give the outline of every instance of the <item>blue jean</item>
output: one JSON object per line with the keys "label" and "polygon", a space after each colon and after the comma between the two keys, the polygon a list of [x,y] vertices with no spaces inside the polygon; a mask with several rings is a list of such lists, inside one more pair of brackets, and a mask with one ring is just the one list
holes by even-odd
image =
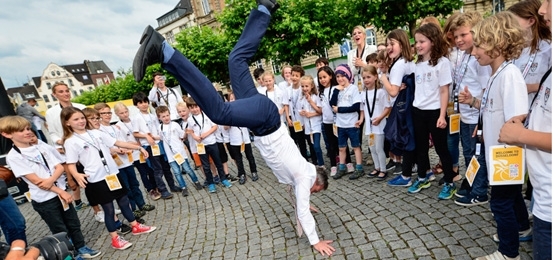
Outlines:
{"label": "blue jean", "polygon": [[[343,148],[347,147],[347,142],[349,138],[352,148],[360,147],[360,142],[359,137],[360,129],[355,127],[347,128],[338,127],[338,146],[339,148]],[[349,153],[347,156],[349,157]]]}
{"label": "blue jean", "polygon": [[321,133],[323,137],[323,140],[325,144],[326,149],[330,155],[330,143],[329,145],[327,134],[326,136],[325,124],[321,124]]}
{"label": "blue jean", "polygon": [[490,207],[497,225],[497,232],[500,240],[499,244],[498,251],[507,256],[512,258],[519,255],[519,231],[528,229],[530,226],[528,215],[522,194],[522,185],[497,185],[492,187],[491,192],[491,196]]}
{"label": "blue jean", "polygon": [[154,172],[154,177],[156,184],[157,187],[162,196],[166,197],[170,195],[170,193],[167,188],[164,181],[163,180],[163,170],[161,165],[159,156],[153,156],[151,146],[147,145],[149,146],[143,146],[144,149],[149,153],[149,157],[147,158],[147,162]]}
{"label": "blue jean", "polygon": [[317,159],[317,165],[320,166],[324,166],[324,160],[322,154],[321,145],[321,134],[319,133],[313,133],[312,135],[313,141],[313,145],[314,151],[316,155]]}
{"label": "blue jean", "polygon": [[552,223],[542,220],[535,216],[533,218],[533,260],[547,260],[552,259]]}
{"label": "blue jean", "polygon": [[187,172],[193,182],[194,183],[198,182],[198,179],[196,175],[190,165],[186,158],[182,165],[180,165],[175,161],[170,162],[170,165],[172,169],[174,175],[181,189],[182,188],[186,188],[186,183],[184,179],[181,174],[182,173],[181,168]]}
{"label": "blue jean", "polygon": [[133,164],[129,166],[124,168],[119,169],[119,174],[123,182],[123,186],[129,191],[127,195],[129,199],[132,210],[135,210],[142,207],[146,204],[144,200],[143,195],[139,187],[140,185],[136,177],[136,175]]}
{"label": "blue jean", "polygon": [[[475,156],[476,150],[476,145],[478,138],[478,136],[472,137],[473,132],[477,125],[478,124],[466,124],[461,121],[460,126],[461,143],[463,148],[463,153],[465,160],[466,168],[470,162],[472,157]],[[479,157],[477,159],[480,165],[480,167],[471,187],[471,191],[472,195],[480,196],[488,194],[488,176],[486,163],[485,158],[485,149],[484,144],[481,144],[480,153]]]}
{"label": "blue jean", "polygon": [[53,235],[62,232],[66,232],[77,250],[78,249],[86,245],[83,234],[81,230],[81,224],[76,211],[71,203],[69,205],[69,209],[64,212],[63,206],[58,196],[40,203],[33,201],[31,203],[34,209],[46,223]]}
{"label": "blue jean", "polygon": [[135,160],[133,164],[138,171],[141,178],[141,180],[144,186],[147,191],[150,191],[156,187],[157,185],[155,181],[154,173],[153,169],[148,166],[148,163],[142,163],[141,164],[139,160]]}
{"label": "blue jean", "polygon": [[447,143],[449,152],[451,156],[453,167],[458,167],[459,165],[459,142],[461,133],[451,134],[450,135],[448,130],[447,132]]}
{"label": "blue jean", "polygon": [[[176,78],[185,92],[189,93],[199,106],[213,122],[219,125],[246,127],[257,136],[263,136],[276,130],[280,127],[280,117],[276,105],[267,97],[258,93],[251,75],[248,64],[257,50],[261,40],[267,29],[270,19],[269,15],[255,9],[251,11],[248,20],[240,38],[229,56],[228,65],[231,84],[236,100],[232,102],[225,102],[205,75],[200,72],[197,67],[178,51],[175,51],[169,61],[162,63],[162,67]],[[220,164],[216,162],[216,167]]]}
{"label": "blue jean", "polygon": [[214,184],[214,179],[211,170],[210,166],[209,157],[211,157],[218,172],[218,175],[221,181],[225,180],[226,178],[224,171],[222,162],[221,162],[219,154],[218,146],[215,142],[214,144],[204,146],[206,153],[204,154],[198,154],[201,160],[207,183],[210,184]]}
{"label": "blue jean", "polygon": [[27,243],[25,231],[26,227],[25,219],[21,213],[11,194],[8,194],[8,196],[0,200],[0,226],[4,234],[6,241],[9,245],[15,240],[19,239],[23,240]]}

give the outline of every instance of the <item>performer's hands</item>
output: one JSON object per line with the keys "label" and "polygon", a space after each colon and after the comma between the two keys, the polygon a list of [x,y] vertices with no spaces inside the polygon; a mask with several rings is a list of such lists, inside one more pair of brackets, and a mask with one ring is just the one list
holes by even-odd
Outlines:
{"label": "performer's hands", "polygon": [[326,256],[331,256],[335,251],[334,246],[333,248],[330,244],[334,243],[333,242],[332,240],[321,240],[323,241],[319,241],[317,244],[313,245],[314,249],[318,251],[323,256],[328,255]]}
{"label": "performer's hands", "polygon": [[40,252],[38,248],[32,247],[26,252],[25,251],[25,245],[26,247],[25,241],[19,239],[12,242],[10,251],[6,256],[5,260],[35,260],[39,258]]}
{"label": "performer's hands", "polygon": [[464,90],[460,92],[459,91],[458,101],[459,103],[466,104],[470,104],[472,101],[473,96],[472,95],[468,89],[468,86],[465,86]]}
{"label": "performer's hands", "polygon": [[90,176],[85,174],[79,173],[75,176],[73,176],[75,180],[81,188],[86,188],[86,185],[88,182],[86,178]]}
{"label": "performer's hands", "polygon": [[59,197],[68,203],[69,204],[71,204],[73,202],[73,198],[71,194],[65,191],[63,191],[57,195],[61,196]]}

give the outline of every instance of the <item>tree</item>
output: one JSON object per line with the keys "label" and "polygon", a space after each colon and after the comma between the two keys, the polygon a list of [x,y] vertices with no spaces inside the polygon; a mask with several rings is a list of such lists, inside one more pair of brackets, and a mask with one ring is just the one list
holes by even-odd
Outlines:
{"label": "tree", "polygon": [[[367,19],[343,10],[347,9],[346,3],[354,6],[354,1],[348,0],[337,1],[333,0],[316,1],[312,0],[278,0],[281,7],[273,16],[271,23],[253,60],[264,58],[278,62],[287,62],[291,64],[300,64],[302,59],[311,55],[319,55],[336,43],[341,43],[355,25],[363,25]],[[254,2],[229,0],[229,6],[218,18],[229,37],[235,40],[239,37],[250,11],[254,6]]]}

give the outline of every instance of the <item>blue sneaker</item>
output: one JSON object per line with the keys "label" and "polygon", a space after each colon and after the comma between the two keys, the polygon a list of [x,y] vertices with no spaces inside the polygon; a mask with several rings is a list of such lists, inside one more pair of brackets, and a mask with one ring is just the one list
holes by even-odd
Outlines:
{"label": "blue sneaker", "polygon": [[222,185],[227,188],[229,188],[233,185],[226,179],[225,178],[222,182],[221,180]]}
{"label": "blue sneaker", "polygon": [[216,188],[215,184],[210,184],[209,183],[208,188],[209,193],[216,193],[217,191],[216,192]]}
{"label": "blue sneaker", "polygon": [[436,177],[432,171],[428,172],[426,175],[426,179],[430,180],[428,181],[433,181],[437,178]]}
{"label": "blue sneaker", "polygon": [[454,183],[444,183],[444,185],[441,192],[439,193],[438,198],[438,199],[445,200],[452,198],[453,196],[456,192],[456,187]]}
{"label": "blue sneaker", "polygon": [[[532,229],[530,226],[530,228],[524,231],[519,231],[519,242],[525,242],[532,241]],[[497,234],[493,234],[492,239],[497,243],[501,242],[500,241],[499,238]]]}
{"label": "blue sneaker", "polygon": [[408,187],[412,185],[412,180],[411,178],[407,179],[404,179],[402,175],[400,175],[387,182],[387,184],[390,186],[397,186]]}
{"label": "blue sneaker", "polygon": [[408,192],[411,193],[417,193],[421,191],[423,189],[425,189],[431,186],[429,179],[428,180],[427,178],[423,180],[417,179],[412,186],[409,187]]}
{"label": "blue sneaker", "polygon": [[[467,195],[469,196],[459,197],[459,198],[455,200],[455,204],[462,206],[471,206],[482,205],[488,203],[488,196],[486,195],[477,196],[472,194]],[[457,195],[458,191],[455,195],[456,197]]]}
{"label": "blue sneaker", "polygon": [[101,252],[90,248],[86,246],[84,246],[80,248],[79,247],[78,252],[80,257],[87,259],[94,258],[102,254],[101,253]]}

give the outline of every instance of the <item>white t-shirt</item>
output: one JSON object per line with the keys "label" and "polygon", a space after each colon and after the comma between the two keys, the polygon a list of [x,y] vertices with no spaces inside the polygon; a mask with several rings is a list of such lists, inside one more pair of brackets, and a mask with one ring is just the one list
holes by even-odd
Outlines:
{"label": "white t-shirt", "polygon": [[[45,116],[46,122],[48,126],[48,131],[50,135],[52,141],[55,145],[55,148],[60,148],[63,147],[55,143],[62,138],[64,134],[60,117],[61,110],[62,112],[62,108],[59,103],[48,109]],[[71,103],[73,107],[75,107],[81,110],[85,108],[86,106],[82,104],[76,103]]]}
{"label": "white t-shirt", "polygon": [[[337,107],[350,107],[356,103],[361,104],[361,96],[356,85],[351,84],[345,88],[341,92],[339,90]],[[355,123],[359,120],[359,112],[343,113],[338,112],[336,116],[336,125],[341,128],[351,128],[355,127]]]}
{"label": "white t-shirt", "polygon": [[[302,116],[303,123],[306,136],[307,135],[317,133],[321,133],[322,118],[321,115],[317,115],[308,118]],[[298,113],[301,111],[313,112],[317,112],[302,94],[302,98],[298,100],[297,106],[298,110],[297,109]],[[322,107],[322,101],[318,95],[313,94],[311,97],[312,101],[320,108]]]}
{"label": "white t-shirt", "polygon": [[[121,129],[120,127],[112,125],[106,126],[101,124],[99,130],[103,132],[120,141],[126,141],[125,139],[126,134],[125,129]],[[128,154],[124,153],[126,154],[117,154],[117,155],[122,162],[122,164],[117,168],[122,169],[132,165],[133,162],[129,161]]]}
{"label": "white t-shirt", "polygon": [[33,116],[33,123],[36,129],[38,130],[42,130],[42,127],[45,121],[41,117],[37,116]]}
{"label": "white t-shirt", "polygon": [[[539,43],[538,49],[532,63],[530,64],[530,68],[526,69],[526,67],[531,58],[530,47],[527,47],[523,49],[522,53],[518,59],[514,60],[514,64],[519,68],[522,73],[526,70],[525,79],[526,84],[539,84],[542,77],[546,72],[552,65],[551,56],[552,51],[550,43],[546,41],[541,40]],[[536,93],[530,93],[528,96],[528,101],[530,105]]]}
{"label": "white t-shirt", "polygon": [[148,97],[149,100],[156,103],[159,106],[166,106],[169,108],[171,120],[175,120],[179,118],[179,116],[177,111],[176,106],[179,102],[180,97],[181,98],[180,93],[172,89],[168,88],[162,90],[154,86],[150,91]]}
{"label": "white t-shirt", "polygon": [[260,94],[264,94],[264,92],[265,92],[267,88],[263,86],[257,86],[257,88],[256,86],[257,90]]}
{"label": "white t-shirt", "polygon": [[[532,213],[540,219],[552,223],[552,154],[548,152],[526,145],[526,160],[530,179],[533,186],[533,193],[534,203]],[[552,133],[552,74],[547,77],[539,92],[532,109],[531,113],[528,118],[529,119],[528,128],[535,131]]]}
{"label": "white t-shirt", "polygon": [[415,69],[415,98],[414,96],[413,106],[421,110],[436,110],[441,108],[441,102],[440,87],[447,87],[452,83],[451,72],[451,66],[449,60],[445,57],[441,57],[436,65],[434,66],[429,65],[429,61],[423,61],[416,64]]}
{"label": "white t-shirt", "polygon": [[[488,83],[492,69],[489,65],[485,66],[481,66],[474,56],[468,54],[464,54],[465,56],[466,67],[462,65],[461,60],[457,65],[455,74],[455,80],[460,80],[458,92],[464,91],[464,87],[467,86],[469,91],[473,97],[477,97],[480,101],[484,89]],[[460,102],[459,107],[460,116],[462,122],[468,124],[477,124],[479,116],[479,109],[473,107],[472,109],[469,104],[461,104]],[[450,96],[454,95],[452,88],[453,88],[453,83],[450,88]],[[462,67],[464,71],[460,71]],[[461,79],[461,75],[463,75]]]}
{"label": "white t-shirt", "polygon": [[297,111],[298,111],[297,106],[297,102],[301,97],[301,88],[296,89],[290,88],[289,87],[285,93],[283,101],[283,105],[288,105],[289,114],[293,123],[295,121],[300,121],[301,123],[301,117]]}
{"label": "white t-shirt", "polygon": [[278,87],[285,92],[286,92],[287,89],[291,87],[290,83],[287,82],[287,81],[283,81],[279,83],[278,82]]}
{"label": "white t-shirt", "polygon": [[[117,140],[109,135],[98,130],[87,130],[87,133],[81,134],[74,133],[70,138],[65,141],[64,146],[66,154],[67,162],[69,164],[80,162],[84,168],[84,173],[90,176],[86,179],[91,183],[95,183],[104,180],[104,177],[109,174],[116,174],[119,172],[116,164],[112,157],[108,147],[114,146]],[[106,161],[108,169],[108,172],[105,168],[99,153],[99,149],[101,150]]]}
{"label": "white t-shirt", "polygon": [[[375,94],[375,89],[370,90],[366,89],[361,93],[363,105],[364,115],[364,133],[367,134],[373,133],[374,134],[384,134],[384,130],[386,123],[386,118],[383,118],[377,126],[371,124],[372,119],[379,117],[386,108],[393,107],[390,101],[390,97],[384,88],[377,89],[377,94]],[[373,112],[372,114],[370,108],[373,108]],[[375,95],[375,105],[373,101]]]}
{"label": "white t-shirt", "polygon": [[186,150],[184,149],[184,145],[181,139],[184,135],[184,131],[178,123],[172,121],[168,124],[160,124],[160,131],[166,156],[167,156],[168,162],[176,161],[173,156],[179,152],[183,158],[187,159],[188,157]]}
{"label": "white t-shirt", "polygon": [[[198,115],[191,114],[187,121],[188,126],[188,130],[189,129],[193,130],[195,134],[199,136],[203,133],[208,132],[215,124],[203,113],[202,113]],[[214,134],[211,134],[202,140],[202,144],[207,145],[211,145],[216,143],[216,138]],[[195,144],[195,150],[196,148],[196,142]]]}
{"label": "white t-shirt", "polygon": [[[192,154],[197,153],[196,143],[192,137],[192,135],[188,134],[187,137],[188,142],[189,146],[188,148],[191,152]],[[187,130],[188,128],[188,117],[187,120],[183,120],[181,126],[184,132],[186,128]],[[190,116],[189,117],[190,119]]]}
{"label": "white t-shirt", "polygon": [[490,78],[490,85],[485,89],[485,93],[483,94],[481,110],[483,123],[483,137],[485,145],[486,159],[488,168],[493,167],[490,162],[491,160],[490,147],[494,145],[503,144],[498,142],[499,134],[504,123],[515,116],[527,114],[528,110],[527,99],[527,88],[520,71],[515,65],[509,64],[502,69],[504,70],[498,70],[494,79]]}
{"label": "white t-shirt", "polygon": [[229,131],[225,129],[223,125],[218,125],[218,129],[216,130],[214,134],[216,138],[216,142],[221,143],[229,143],[230,141]]}
{"label": "white t-shirt", "polygon": [[321,101],[322,99],[322,117],[323,123],[328,124],[333,124],[334,122],[334,113],[330,104],[331,103],[329,103],[334,91],[334,87],[329,87],[324,89],[323,95]]}
{"label": "white t-shirt", "polygon": [[[121,121],[118,121],[115,125],[119,127],[124,134],[124,141],[131,143],[135,143],[137,144],[140,142],[133,135],[133,126],[132,121],[125,123]],[[140,151],[136,150],[132,150],[133,160],[135,161],[139,160]]]}
{"label": "white t-shirt", "polygon": [[248,129],[246,127],[242,127],[232,126],[229,128],[230,144],[231,145],[236,146],[240,146],[242,143],[249,144],[251,143]]}
{"label": "white t-shirt", "polygon": [[403,77],[410,74],[414,72],[415,63],[411,62],[407,62],[402,58],[400,58],[400,59],[396,61],[394,65],[392,67],[390,72],[388,76],[389,81],[391,85],[401,86]]}
{"label": "white t-shirt", "polygon": [[[44,190],[40,188],[24,177],[29,174],[36,174],[39,178],[44,179],[50,178],[55,169],[55,166],[65,162],[61,160],[61,159],[57,150],[51,146],[39,144],[24,148],[19,148],[21,155],[13,147],[9,152],[6,158],[6,163],[12,170],[16,178],[23,177],[24,181],[28,184],[29,191],[32,199],[36,202],[41,203],[58,196],[55,192]],[[66,185],[65,176],[61,175],[56,182],[57,187],[66,190]],[[45,165],[45,159],[48,165]]]}
{"label": "white t-shirt", "polygon": [[[157,137],[159,132],[158,128],[160,123],[156,116],[150,113],[146,114],[140,112],[131,119],[134,133],[139,133],[144,134],[151,133],[153,137]],[[138,138],[142,146],[146,146],[150,145],[146,138]],[[155,140],[155,143],[159,143],[159,140]]]}

